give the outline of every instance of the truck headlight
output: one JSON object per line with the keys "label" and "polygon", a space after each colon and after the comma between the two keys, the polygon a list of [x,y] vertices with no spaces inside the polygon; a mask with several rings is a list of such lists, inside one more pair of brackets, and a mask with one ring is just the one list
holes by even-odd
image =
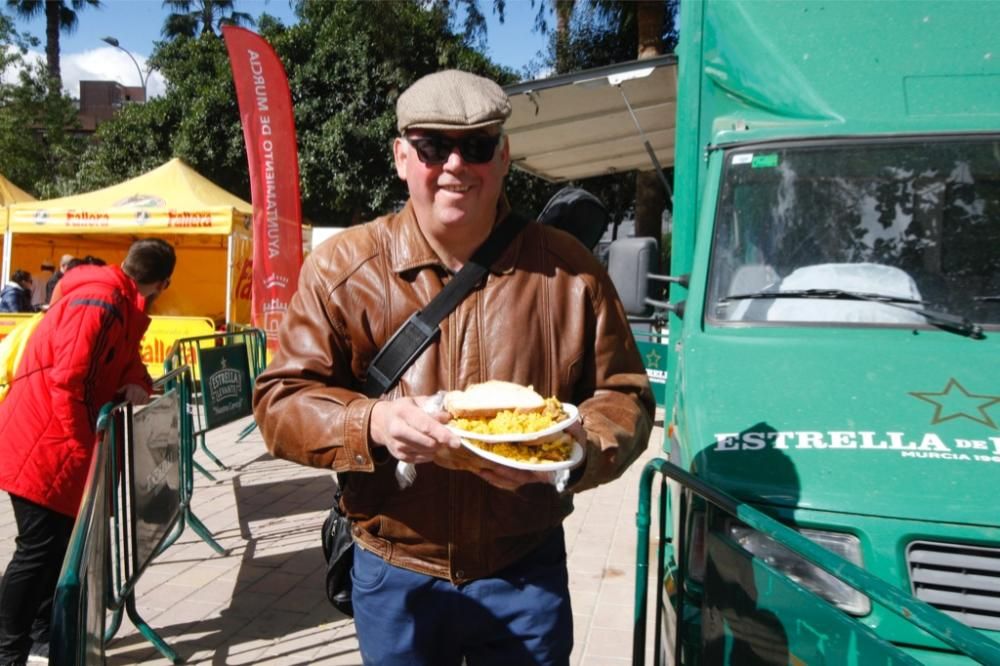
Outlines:
{"label": "truck headlight", "polygon": [[691,529],[689,538],[688,551],[687,572],[688,576],[699,584],[703,583],[706,565],[705,536],[705,513],[701,510],[696,510],[691,513]]}
{"label": "truck headlight", "polygon": [[[858,616],[868,615],[872,607],[869,598],[791,551],[768,536],[740,523],[727,521],[727,527],[730,537],[751,554],[776,569],[808,590],[818,595],[847,613]],[[852,535],[841,533],[807,529],[800,529],[800,534],[858,566],[862,565],[859,539]]]}

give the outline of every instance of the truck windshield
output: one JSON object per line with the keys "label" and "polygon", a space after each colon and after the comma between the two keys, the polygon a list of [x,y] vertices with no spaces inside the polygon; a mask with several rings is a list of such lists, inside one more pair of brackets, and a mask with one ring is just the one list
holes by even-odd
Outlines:
{"label": "truck windshield", "polygon": [[[1000,327],[1000,136],[960,138],[802,144],[733,149],[726,154],[712,250],[707,313],[711,320],[730,322],[796,322],[852,326],[935,326],[934,315],[941,314],[990,328]],[[849,297],[829,298],[832,289]]]}

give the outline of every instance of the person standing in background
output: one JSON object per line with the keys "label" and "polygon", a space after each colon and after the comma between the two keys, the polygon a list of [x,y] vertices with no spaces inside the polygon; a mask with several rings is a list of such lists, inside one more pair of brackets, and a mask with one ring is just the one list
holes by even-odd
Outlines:
{"label": "person standing in background", "polygon": [[18,269],[14,272],[10,282],[0,292],[0,312],[11,313],[29,313],[34,310],[31,303],[32,287],[32,276],[26,271]]}
{"label": "person standing in background", "polygon": [[32,289],[32,299],[31,301],[33,310],[37,311],[43,309],[42,306],[46,304],[47,283],[54,273],[54,266],[51,261],[41,261],[40,272],[33,278]]}
{"label": "person standing in background", "polygon": [[29,339],[6,398],[0,404],[0,488],[9,494],[18,530],[15,551],[0,584],[0,665],[25,664],[30,653],[47,657],[54,591],[86,482],[95,443],[97,415],[102,406],[117,396],[138,405],[147,402],[153,385],[140,356],[140,342],[151,321],[145,311],[169,285],[176,260],[174,248],[163,240],[152,238],[135,241],[121,266],[79,266],[67,274],[57,285],[64,297],[54,301]]}
{"label": "person standing in background", "polygon": [[75,258],[72,254],[63,254],[60,260],[59,270],[55,272],[46,285],[46,303],[51,303],[52,295],[56,285],[64,275],[70,264]]}

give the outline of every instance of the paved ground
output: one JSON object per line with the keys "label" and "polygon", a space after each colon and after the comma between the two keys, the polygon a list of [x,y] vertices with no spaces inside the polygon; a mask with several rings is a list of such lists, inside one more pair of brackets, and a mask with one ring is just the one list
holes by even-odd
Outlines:
{"label": "paved ground", "polygon": [[[324,566],[318,531],[331,502],[331,474],[271,458],[256,432],[236,443],[237,433],[250,421],[246,420],[209,432],[209,448],[231,468],[217,472],[201,452],[195,456],[218,477],[214,483],[197,473],[192,509],[229,553],[218,555],[190,529],[143,573],[136,588],[139,615],[189,664],[332,665],[361,664],[353,623],[332,608],[324,596]],[[631,662],[632,644],[637,486],[643,463],[658,454],[663,433],[658,419],[648,451],[620,480],[576,497],[576,512],[565,522],[576,637],[572,666],[619,666]],[[126,618],[108,648],[109,665],[168,663]],[[12,553],[16,531],[10,504],[0,500],[0,567],[5,567]]]}

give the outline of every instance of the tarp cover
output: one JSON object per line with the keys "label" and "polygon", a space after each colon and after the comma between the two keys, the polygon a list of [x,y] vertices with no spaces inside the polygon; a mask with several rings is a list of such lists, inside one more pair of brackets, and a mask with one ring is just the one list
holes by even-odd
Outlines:
{"label": "tarp cover", "polygon": [[35,198],[15,185],[2,175],[0,175],[0,205],[9,205],[14,203],[35,201]]}
{"label": "tarp cover", "polygon": [[655,168],[636,124],[636,120],[662,167],[673,166],[677,76],[677,61],[674,55],[664,55],[517,84],[505,87],[512,103],[512,114],[504,126],[510,140],[512,165],[552,182],[564,182],[602,175]]}
{"label": "tarp cover", "polygon": [[19,188],[2,175],[0,175],[0,206],[4,206],[0,220],[0,253],[3,252],[5,241],[5,233],[7,225],[8,213],[6,207],[11,204],[19,202],[26,202],[35,201],[34,197]]}
{"label": "tarp cover", "polygon": [[[18,268],[37,273],[42,262],[57,264],[64,253],[81,258],[91,254],[111,264],[121,263],[135,238],[160,237],[174,245],[178,260],[171,287],[154,304],[152,314],[159,316],[207,317],[218,325],[228,322],[249,323],[252,242],[250,237],[251,205],[214,184],[180,160],[173,159],[158,168],[123,183],[97,191],[58,199],[18,204],[8,207],[10,228],[9,247],[3,247],[6,276]],[[39,273],[39,279],[49,279],[45,273]]]}
{"label": "tarp cover", "polygon": [[13,233],[79,234],[85,233],[188,234],[227,234],[237,225],[248,227],[252,211],[251,204],[230,193],[199,174],[179,159],[174,158],[156,169],[119,184],[84,194],[35,202],[14,204],[9,209],[9,226]]}

